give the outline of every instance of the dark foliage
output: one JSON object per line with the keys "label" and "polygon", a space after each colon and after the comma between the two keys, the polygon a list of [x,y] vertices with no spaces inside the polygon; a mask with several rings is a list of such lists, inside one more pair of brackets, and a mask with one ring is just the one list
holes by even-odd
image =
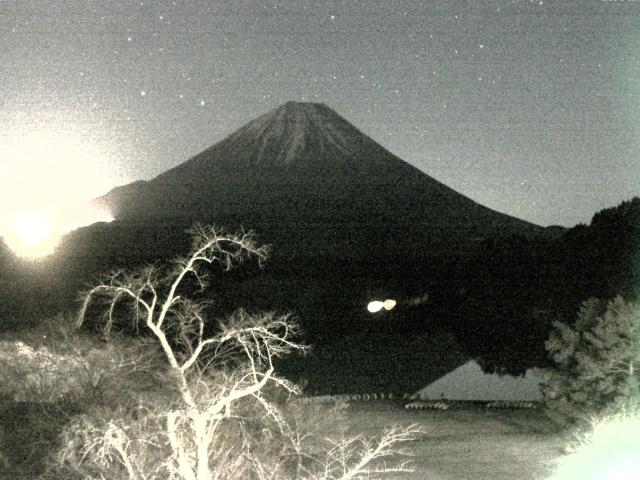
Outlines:
{"label": "dark foliage", "polygon": [[[549,334],[551,320],[573,321],[580,303],[588,297],[611,298],[618,293],[631,300],[637,297],[640,235],[639,224],[640,198],[597,213],[590,225],[578,225],[555,239],[532,239],[520,236],[490,239],[462,251],[416,261],[395,252],[396,267],[332,254],[328,244],[322,258],[318,253],[270,262],[264,270],[250,267],[225,276],[224,284],[214,282],[202,296],[209,296],[220,315],[244,304],[249,309],[271,309],[293,312],[303,323],[307,342],[315,346],[313,355],[285,367],[292,376],[311,377],[312,388],[337,391],[352,385],[378,385],[381,378],[394,379],[390,387],[410,390],[433,377],[433,363],[452,369],[458,360],[439,357],[428,342],[448,329],[456,335],[458,350],[478,359],[486,370],[517,374],[532,366],[548,366],[544,343]],[[4,318],[18,318],[30,312],[30,318],[44,317],[45,309],[62,309],[74,305],[76,291],[107,265],[129,267],[173,256],[184,246],[184,225],[133,225],[119,222],[80,230],[67,239],[67,254],[54,259],[53,266],[21,265],[18,260],[5,261],[4,278],[11,278],[2,284]],[[370,316],[364,308],[371,297],[394,296],[401,302],[393,313]],[[416,306],[403,302],[428,291],[428,303]]]}
{"label": "dark foliage", "polygon": [[530,240],[520,237],[487,241],[463,269],[468,278],[464,289],[458,298],[457,318],[453,323],[460,340],[472,356],[478,358],[483,366],[489,370],[522,374],[525,367],[549,365],[543,344],[549,335],[552,319],[572,323],[582,302],[588,298],[595,297],[607,300],[619,295],[631,301],[637,298],[640,279],[640,198],[635,198],[618,206],[596,213],[590,225],[578,225],[554,240]]}
{"label": "dark foliage", "polygon": [[608,302],[593,299],[583,302],[573,325],[555,321],[550,336],[545,345],[553,362],[553,367],[542,371],[544,380],[542,387],[546,414],[560,427],[583,427],[591,422],[594,417],[607,411],[615,412],[638,401],[639,388],[640,338],[640,311],[637,305],[626,302],[619,296]]}
{"label": "dark foliage", "polygon": [[[425,368],[395,376],[398,384],[412,389],[416,378],[428,380],[427,368],[443,360],[424,353],[420,339],[433,337],[443,330],[452,331],[463,349],[489,370],[521,374],[527,367],[547,365],[544,347],[552,319],[573,319],[580,303],[588,297],[611,298],[618,293],[632,300],[640,285],[640,198],[597,213],[589,226],[542,228],[482,207],[393,156],[325,106],[289,104],[258,119],[192,159],[148,182],[139,182],[114,190],[99,201],[114,208],[119,220],[109,224],[98,224],[73,232],[46,266],[13,269],[1,287],[1,319],[46,317],[48,311],[75,308],[76,292],[93,281],[97,274],[120,266],[126,269],[171,258],[186,250],[184,230],[196,220],[233,229],[248,225],[258,233],[258,242],[272,245],[274,254],[264,272],[249,268],[231,274],[205,292],[221,315],[239,306],[292,312],[302,321],[307,343],[314,345],[319,363],[336,376],[327,385],[349,386],[354,380],[376,382],[370,373],[379,367],[390,378],[398,369],[392,358],[413,365],[425,361]],[[364,310],[368,301],[379,296],[396,298],[399,303],[392,315],[371,316]],[[284,146],[296,144],[288,134],[304,135],[304,148],[290,152]],[[412,306],[410,299],[428,293],[429,302]],[[350,369],[354,362],[373,366],[369,369]],[[313,366],[300,362],[300,374]],[[343,132],[338,140],[328,132]]]}

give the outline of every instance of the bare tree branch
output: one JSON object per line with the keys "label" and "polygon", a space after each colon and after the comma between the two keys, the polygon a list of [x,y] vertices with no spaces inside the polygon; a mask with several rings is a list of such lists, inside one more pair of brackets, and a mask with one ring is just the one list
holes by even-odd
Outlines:
{"label": "bare tree branch", "polygon": [[[202,291],[207,285],[207,267],[215,263],[228,270],[248,257],[254,257],[260,265],[266,258],[269,248],[256,245],[254,233],[227,234],[210,226],[196,225],[190,232],[193,236],[192,249],[186,257],[176,260],[171,269],[162,271],[152,265],[131,273],[116,271],[85,293],[78,317],[78,325],[82,325],[94,300],[106,301],[103,330],[107,338],[115,325],[119,305],[133,305],[133,328],[137,329],[140,323],[152,334],[160,346],[169,366],[168,371],[178,399],[162,411],[164,443],[168,458],[159,466],[170,479],[201,480],[244,478],[250,473],[252,478],[288,479],[285,467],[292,455],[296,457],[296,473],[300,478],[346,480],[405,470],[406,465],[390,468],[381,463],[391,455],[404,453],[396,446],[415,437],[419,429],[391,430],[385,433],[377,443],[360,437],[332,443],[325,457],[305,451],[306,436],[296,434],[279,408],[266,397],[265,388],[269,383],[289,394],[299,394],[298,386],[275,374],[274,360],[292,352],[304,352],[306,347],[296,341],[300,331],[290,316],[271,312],[254,314],[241,309],[216,324],[216,333],[206,338],[207,304],[189,299],[185,291],[185,278],[190,277]],[[289,439],[276,449],[275,460],[267,466],[258,454],[249,451],[250,444],[236,452],[230,450],[216,436],[230,420],[237,419],[240,433],[244,435],[242,412],[247,404],[256,405],[266,413],[261,418],[283,438]],[[84,450],[83,459],[91,455],[101,462],[117,463],[130,479],[143,479],[142,458],[133,454],[138,445],[123,426],[111,421],[101,434],[96,430]]]}

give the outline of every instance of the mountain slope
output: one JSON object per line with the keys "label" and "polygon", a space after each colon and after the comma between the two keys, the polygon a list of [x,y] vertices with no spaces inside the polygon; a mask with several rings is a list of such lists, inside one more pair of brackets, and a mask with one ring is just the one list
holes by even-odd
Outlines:
{"label": "mountain slope", "polygon": [[518,234],[530,236],[543,235],[543,228],[488,209],[442,184],[387,151],[325,105],[289,102],[249,123],[218,143],[187,161],[149,181],[122,187],[97,200],[100,205],[109,208],[116,219],[135,222],[170,222],[185,224],[194,220],[209,221],[235,228],[241,225],[256,229],[278,251],[288,256],[326,252],[328,244],[359,257],[369,255],[360,248],[364,244],[385,249],[397,244],[417,255],[427,245],[440,251],[436,244],[445,243],[441,247],[482,237]]}
{"label": "mountain slope", "polygon": [[[78,279],[119,265],[128,266],[165,259],[186,251],[189,242],[183,230],[195,221],[220,225],[232,231],[240,227],[255,229],[261,243],[271,244],[273,253],[264,272],[231,273],[232,284],[215,283],[207,294],[215,298],[217,308],[228,311],[238,307],[292,312],[300,320],[307,342],[314,345],[314,354],[306,360],[285,365],[292,378],[302,374],[318,389],[335,391],[356,386],[364,390],[369,386],[417,389],[424,385],[423,380],[458,366],[465,354],[449,338],[452,306],[457,303],[471,272],[461,271],[464,256],[477,249],[484,239],[505,236],[544,237],[546,229],[487,208],[458,193],[393,155],[325,105],[290,102],[252,121],[223,140],[185,162],[151,180],[120,187],[95,201],[110,210],[117,221],[85,228],[69,236],[63,249],[70,260],[60,262],[65,265],[82,265],[82,273],[59,275]],[[392,312],[374,317],[364,307],[375,298],[396,298],[399,306]],[[426,293],[429,301],[417,307],[410,300]],[[443,351],[458,352],[448,356]],[[442,350],[435,346],[450,345]]]}

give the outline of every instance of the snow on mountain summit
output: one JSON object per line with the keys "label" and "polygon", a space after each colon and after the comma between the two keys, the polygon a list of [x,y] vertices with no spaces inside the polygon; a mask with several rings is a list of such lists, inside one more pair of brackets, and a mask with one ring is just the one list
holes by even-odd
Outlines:
{"label": "snow on mountain summit", "polygon": [[257,140],[255,151],[254,162],[260,163],[268,160],[277,164],[291,164],[303,151],[310,150],[322,155],[327,152],[349,155],[355,153],[352,139],[356,138],[361,134],[358,130],[329,108],[323,104],[292,102],[287,103],[259,117],[242,128],[227,139],[231,142],[246,141],[247,137]]}

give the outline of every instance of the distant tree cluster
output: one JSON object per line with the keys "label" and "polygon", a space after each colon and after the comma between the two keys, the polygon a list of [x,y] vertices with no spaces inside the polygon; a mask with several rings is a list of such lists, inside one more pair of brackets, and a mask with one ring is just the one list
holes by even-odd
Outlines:
{"label": "distant tree cluster", "polygon": [[456,282],[463,286],[459,295],[449,300],[455,317],[451,319],[460,340],[472,356],[488,371],[518,374],[531,366],[549,367],[545,342],[553,328],[552,321],[557,320],[569,324],[573,322],[582,302],[589,298],[612,299],[618,295],[632,302],[639,298],[640,286],[640,198],[634,198],[615,207],[603,210],[595,214],[590,225],[578,225],[553,238],[545,239],[529,239],[517,236],[500,239],[487,239],[462,268],[463,275]]}

